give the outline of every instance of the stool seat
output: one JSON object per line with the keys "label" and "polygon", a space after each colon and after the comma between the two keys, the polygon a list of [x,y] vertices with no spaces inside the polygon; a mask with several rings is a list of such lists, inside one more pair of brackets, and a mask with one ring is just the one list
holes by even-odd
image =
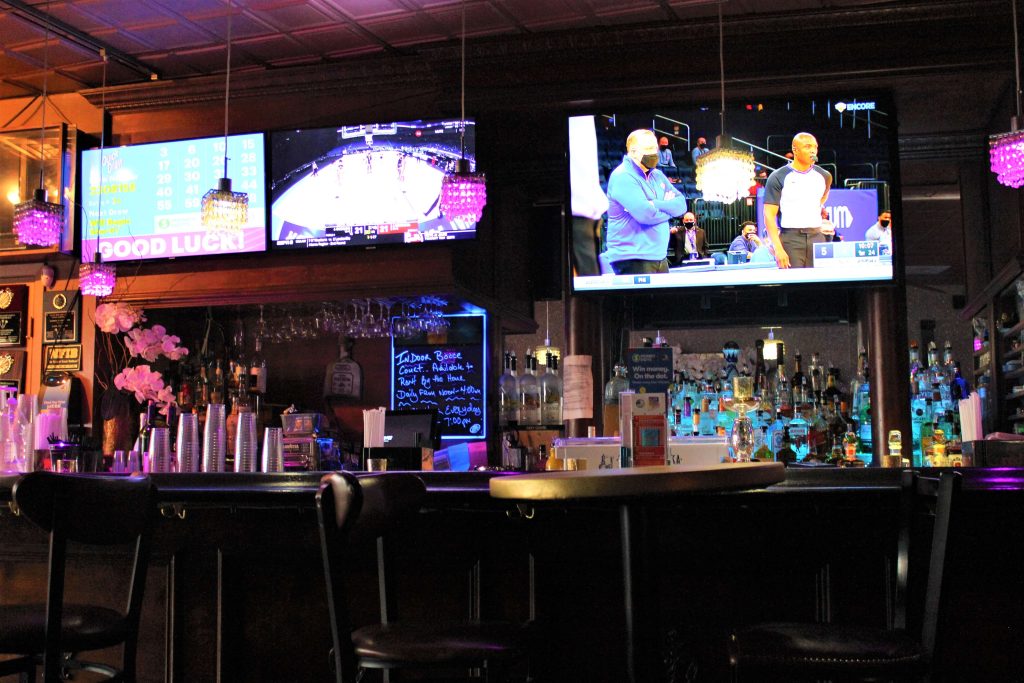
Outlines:
{"label": "stool seat", "polygon": [[[112,609],[96,606],[64,604],[61,617],[61,645],[68,653],[106,648],[124,642],[130,631],[124,615]],[[41,652],[45,646],[46,604],[18,604],[4,606],[0,620],[0,652]]]}
{"label": "stool seat", "polygon": [[732,638],[730,653],[732,664],[745,674],[760,671],[774,671],[782,667],[789,673],[810,675],[832,673],[841,670],[851,675],[866,676],[876,674],[906,675],[926,670],[927,659],[922,645],[901,631],[891,631],[844,625],[778,622],[761,624],[737,631]]}
{"label": "stool seat", "polygon": [[468,664],[489,660],[513,659],[520,656],[525,649],[526,642],[525,631],[518,625],[500,622],[396,622],[387,624],[377,624],[360,628],[353,632],[352,639],[356,654],[364,666],[372,666],[374,660],[387,663],[387,667],[450,664]]}

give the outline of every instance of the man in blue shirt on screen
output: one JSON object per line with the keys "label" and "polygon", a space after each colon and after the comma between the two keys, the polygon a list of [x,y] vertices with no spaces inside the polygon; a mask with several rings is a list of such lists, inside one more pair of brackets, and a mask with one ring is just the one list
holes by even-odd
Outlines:
{"label": "man in blue shirt on screen", "polygon": [[607,193],[609,202],[606,252],[605,258],[616,274],[668,273],[667,251],[670,235],[669,219],[682,215],[686,210],[686,198],[675,190],[664,173],[657,169],[659,154],[658,140],[652,130],[642,129],[631,132],[626,141],[627,153],[622,162],[610,175]]}

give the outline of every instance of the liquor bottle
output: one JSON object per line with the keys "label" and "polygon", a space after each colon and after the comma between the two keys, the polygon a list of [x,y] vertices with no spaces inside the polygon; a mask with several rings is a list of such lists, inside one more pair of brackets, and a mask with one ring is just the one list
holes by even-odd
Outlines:
{"label": "liquor bottle", "polygon": [[868,355],[866,349],[860,352],[858,374],[851,387],[851,393],[853,397],[853,416],[857,423],[861,452],[868,453],[872,452],[871,419],[870,391]]}
{"label": "liquor bottle", "polygon": [[777,376],[775,394],[776,397],[775,404],[785,417],[792,418],[794,408],[793,401],[793,397],[786,374],[785,365],[784,344],[780,343],[777,346],[778,357]]}
{"label": "liquor bottle", "polygon": [[899,467],[903,466],[902,449],[902,436],[900,430],[889,430],[887,442],[889,451],[887,458],[887,463],[884,459],[883,465],[889,467]]}
{"label": "liquor bottle", "polygon": [[706,396],[702,397],[699,425],[699,436],[715,436],[715,420],[718,415],[712,416],[711,400]]}
{"label": "liquor bottle", "polygon": [[251,358],[249,370],[249,388],[251,392],[261,395],[266,394],[267,390],[268,376],[267,362],[262,352],[262,336],[256,336],[254,344],[254,352]]}
{"label": "liquor bottle", "polygon": [[[960,362],[956,361],[954,364],[954,373],[951,385],[951,399],[954,401],[965,399],[970,395],[970,389],[968,383],[962,376]],[[957,406],[954,404],[954,408]]]}
{"label": "liquor bottle", "polygon": [[326,366],[323,392],[325,396],[330,395],[358,399],[362,397],[362,368],[355,360],[350,357],[349,340],[343,335],[339,335],[339,358]]}
{"label": "liquor bottle", "polygon": [[692,436],[696,436],[700,435],[701,413],[700,408],[694,408],[692,414]]}
{"label": "liquor bottle", "polygon": [[760,427],[761,437],[761,441],[760,445],[755,452],[752,459],[759,462],[774,462],[775,456],[770,446],[770,439],[767,426]]}
{"label": "liquor bottle", "polygon": [[505,352],[503,360],[503,372],[499,380],[499,425],[515,424],[518,420],[518,391],[517,380],[513,370],[514,352]]}
{"label": "liquor bottle", "polygon": [[819,403],[817,396],[812,396],[812,419],[808,420],[810,429],[810,433],[809,442],[810,448],[814,449],[823,460],[830,448],[830,427],[828,419],[829,415],[829,407]]}
{"label": "liquor bottle", "polygon": [[946,467],[950,464],[947,452],[947,440],[944,432],[940,429],[934,429],[934,441],[932,447],[931,466],[936,467]]}
{"label": "liquor bottle", "polygon": [[217,359],[214,366],[213,376],[210,383],[210,390],[209,394],[211,403],[217,404],[224,403],[224,394],[225,386],[223,369],[221,360]]}
{"label": "liquor bottle", "polygon": [[812,451],[809,447],[809,426],[801,411],[795,410],[791,421],[788,426],[788,430],[793,448],[799,460],[806,460]]}
{"label": "liquor bottle", "polygon": [[910,378],[910,395],[912,399],[921,391],[921,384],[924,379],[924,368],[921,364],[919,346],[918,342],[914,341],[910,342],[909,356]]}
{"label": "liquor bottle", "polygon": [[782,439],[787,422],[781,413],[780,409],[776,408],[775,419],[770,428],[772,449],[777,457],[782,445]]}
{"label": "liquor bottle", "polygon": [[826,404],[835,406],[839,403],[842,393],[838,386],[838,369],[834,367],[829,367],[826,380],[826,385],[822,392],[823,400]]}
{"label": "liquor bottle", "polygon": [[858,456],[857,437],[855,433],[851,430],[844,436],[843,445],[844,458],[841,464],[844,467],[856,468],[865,467],[867,463]]}
{"label": "liquor bottle", "polygon": [[541,422],[541,405],[540,388],[535,373],[534,358],[529,350],[525,358],[524,374],[520,379],[518,384],[519,396],[519,426],[539,426]]}
{"label": "liquor bottle", "polygon": [[806,389],[807,379],[802,370],[802,356],[798,350],[794,356],[795,369],[790,382],[794,410],[800,410],[801,406],[809,400]]}
{"label": "liquor bottle", "polygon": [[558,373],[558,358],[551,353],[547,353],[547,370],[541,379],[542,424],[552,426],[562,426],[563,421],[562,416],[563,405],[562,392],[562,381]]}
{"label": "liquor bottle", "polygon": [[810,375],[810,385],[813,395],[820,400],[824,388],[824,378],[822,368],[820,364],[820,357],[818,352],[813,352],[809,369]]}
{"label": "liquor bottle", "polygon": [[195,400],[196,378],[191,370],[191,365],[187,363],[182,363],[179,368],[179,377],[177,383],[178,389],[176,397],[177,405],[182,412],[191,412],[195,404]]}
{"label": "liquor bottle", "polygon": [[619,417],[620,393],[629,389],[626,366],[618,362],[613,369],[613,374],[604,387],[603,412],[603,436],[618,436],[619,424]]}
{"label": "liquor bottle", "polygon": [[764,341],[758,338],[755,342],[755,350],[756,356],[753,377],[754,396],[762,402],[768,398],[769,388],[769,384],[764,357]]}
{"label": "liquor bottle", "polygon": [[797,461],[797,455],[792,446],[790,431],[787,425],[783,430],[779,449],[775,452],[776,460],[787,464]]}

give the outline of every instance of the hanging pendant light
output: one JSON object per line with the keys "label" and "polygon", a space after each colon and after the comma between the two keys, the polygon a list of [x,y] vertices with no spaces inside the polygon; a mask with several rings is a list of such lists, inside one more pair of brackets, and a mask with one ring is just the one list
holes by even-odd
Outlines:
{"label": "hanging pendant light", "polygon": [[231,24],[233,11],[232,0],[228,0],[227,33],[227,58],[224,117],[224,177],[220,178],[216,189],[209,190],[202,198],[201,211],[201,223],[208,232],[235,235],[239,234],[248,222],[248,193],[232,192],[232,183],[228,173],[228,160],[229,101],[231,60]]}
{"label": "hanging pendant light", "polygon": [[697,161],[695,173],[695,182],[697,189],[701,191],[704,200],[725,203],[732,203],[749,195],[749,189],[754,183],[755,165],[753,155],[748,151],[733,150],[729,146],[730,139],[725,135],[725,88],[724,65],[724,35],[721,2],[718,6],[720,72],[721,80],[721,102],[720,117],[722,133],[714,150],[700,156]]}
{"label": "hanging pendant light", "polygon": [[1009,187],[1018,188],[1024,185],[1024,131],[1018,129],[1018,124],[1022,120],[1021,87],[1016,0],[1012,0],[1012,13],[1014,46],[1015,90],[1016,116],[1011,118],[1011,132],[989,136],[990,163],[991,171],[996,174],[998,182]]}
{"label": "hanging pendant light", "polygon": [[44,35],[43,89],[42,94],[40,139],[39,143],[40,153],[39,187],[34,192],[33,198],[15,205],[13,216],[13,231],[18,242],[25,245],[32,245],[47,247],[59,244],[63,235],[64,211],[62,204],[49,202],[44,185],[45,151],[44,143],[46,115],[48,73],[48,47],[49,29],[47,24]]}
{"label": "hanging pendant light", "polygon": [[534,351],[534,355],[537,359],[540,366],[546,366],[548,354],[559,361],[561,360],[561,350],[557,347],[551,345],[549,319],[549,302],[545,300],[545,334],[544,343],[535,347]]}
{"label": "hanging pendant light", "polygon": [[[112,294],[116,281],[116,268],[114,264],[103,263],[99,251],[96,251],[92,262],[83,261],[79,268],[79,288],[82,294],[100,297],[104,297]],[[106,123],[105,100],[108,57],[105,49],[101,48],[99,53],[103,62],[101,114],[101,136],[97,203],[97,248],[101,222],[103,217],[102,211],[104,160]],[[89,225],[88,217],[86,217],[86,237],[88,237]]]}
{"label": "hanging pendant light", "polygon": [[456,164],[455,171],[446,175],[442,181],[439,207],[442,214],[451,221],[460,221],[473,224],[480,220],[486,201],[486,182],[484,174],[475,172],[470,161],[465,158],[465,40],[466,36],[465,19],[465,0],[462,1],[461,70],[461,116],[460,120],[461,132],[460,140],[461,157]]}

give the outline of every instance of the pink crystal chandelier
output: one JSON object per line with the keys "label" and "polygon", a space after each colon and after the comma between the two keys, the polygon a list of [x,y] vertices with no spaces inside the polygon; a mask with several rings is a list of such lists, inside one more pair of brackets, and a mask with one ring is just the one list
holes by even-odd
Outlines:
{"label": "pink crystal chandelier", "polygon": [[48,67],[48,43],[49,31],[47,27],[44,38],[43,89],[41,99],[41,122],[39,146],[40,152],[39,187],[35,190],[33,198],[15,205],[12,228],[18,242],[27,245],[46,247],[58,244],[63,234],[64,220],[64,212],[62,204],[49,202],[44,185],[45,151],[44,145],[47,97]]}
{"label": "pink crystal chandelier", "polygon": [[992,172],[996,174],[999,183],[1012,188],[1020,188],[1024,183],[1024,131],[1018,130],[1018,122],[1022,119],[1021,108],[1021,87],[1016,0],[1012,0],[1014,52],[1016,116],[1011,119],[1011,132],[989,136],[990,167]]}
{"label": "pink crystal chandelier", "polygon": [[[103,297],[110,295],[113,291],[116,281],[116,267],[112,264],[103,263],[99,252],[97,251],[92,262],[81,262],[79,269],[79,289],[82,294]],[[99,185],[97,213],[97,231],[102,219],[103,179],[106,123],[105,102],[107,69],[108,57],[105,49],[101,48],[99,52],[103,65],[102,81],[101,130],[99,173],[98,181]],[[89,222],[87,216],[85,230],[88,231]]]}
{"label": "pink crystal chandelier", "polygon": [[465,159],[465,146],[464,142],[466,121],[465,114],[465,0],[462,4],[461,68],[461,135],[460,139],[461,157],[457,163],[455,172],[447,174],[443,179],[439,204],[440,212],[451,221],[459,221],[474,224],[480,220],[486,201],[486,180],[484,174],[475,172],[469,160]]}

